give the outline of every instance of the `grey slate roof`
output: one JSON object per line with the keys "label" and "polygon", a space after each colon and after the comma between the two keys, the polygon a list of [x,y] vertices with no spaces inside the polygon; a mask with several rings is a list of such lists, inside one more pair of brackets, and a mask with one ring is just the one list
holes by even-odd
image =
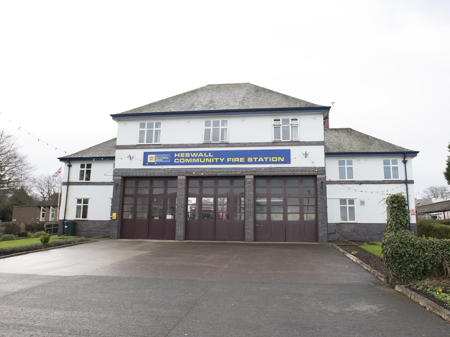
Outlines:
{"label": "grey slate roof", "polygon": [[450,200],[446,200],[446,201],[437,202],[424,205],[416,205],[416,207],[417,213],[421,214],[428,213],[439,212],[450,211]]}
{"label": "grey slate roof", "polygon": [[329,154],[334,153],[362,153],[395,152],[417,152],[393,144],[349,128],[330,128],[325,130],[325,152]]}
{"label": "grey slate roof", "polygon": [[292,108],[329,108],[283,94],[258,86],[248,83],[233,83],[229,84],[215,84],[209,85],[155,102],[130,110],[121,113],[125,114],[134,113],[178,112],[183,111],[206,111],[225,110],[248,109]]}
{"label": "grey slate roof", "polygon": [[78,158],[90,158],[111,157],[115,157],[116,138],[114,138],[109,140],[93,146],[85,149],[63,157],[58,158],[61,160],[73,159]]}

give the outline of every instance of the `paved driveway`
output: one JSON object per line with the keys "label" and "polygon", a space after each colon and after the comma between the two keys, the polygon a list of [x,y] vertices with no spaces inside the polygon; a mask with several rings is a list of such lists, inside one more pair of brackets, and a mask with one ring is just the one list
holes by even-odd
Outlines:
{"label": "paved driveway", "polygon": [[328,245],[211,243],[110,240],[19,256],[0,260],[0,336],[190,336],[194,337],[235,336],[280,337],[303,336],[449,336],[450,326],[443,321],[377,281]]}

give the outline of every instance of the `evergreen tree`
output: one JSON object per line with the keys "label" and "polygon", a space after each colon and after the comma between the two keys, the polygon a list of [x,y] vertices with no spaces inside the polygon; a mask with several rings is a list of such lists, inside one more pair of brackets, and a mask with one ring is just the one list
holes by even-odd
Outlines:
{"label": "evergreen tree", "polygon": [[[448,184],[450,185],[450,153],[447,158],[447,164],[446,169],[444,173],[444,175],[446,179]],[[449,143],[448,147],[449,153],[450,151],[450,145]]]}

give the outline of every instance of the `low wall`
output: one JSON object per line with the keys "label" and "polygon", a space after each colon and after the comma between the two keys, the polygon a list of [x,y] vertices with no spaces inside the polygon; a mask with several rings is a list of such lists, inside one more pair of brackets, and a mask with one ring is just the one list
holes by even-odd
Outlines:
{"label": "low wall", "polygon": [[[73,220],[76,222],[75,231],[76,236],[93,237],[114,237],[112,231],[115,226],[113,227],[114,221],[110,220]],[[58,233],[62,235],[63,222],[59,220],[59,229]]]}
{"label": "low wall", "polygon": [[[328,240],[343,240],[366,241],[380,241],[386,229],[386,223],[328,223]],[[417,225],[414,223],[410,225],[411,231],[417,234]]]}

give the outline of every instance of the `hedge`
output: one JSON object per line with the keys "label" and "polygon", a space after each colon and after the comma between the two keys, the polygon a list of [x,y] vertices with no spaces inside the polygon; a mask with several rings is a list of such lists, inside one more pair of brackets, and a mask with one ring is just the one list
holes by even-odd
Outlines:
{"label": "hedge", "polygon": [[407,283],[418,280],[421,280],[434,274],[448,275],[448,268],[450,261],[450,240],[444,240],[428,239],[416,236],[408,230],[401,230],[393,232],[386,232],[383,237],[382,247],[386,272],[386,280],[390,283]]}
{"label": "hedge", "polygon": [[387,221],[386,230],[389,231],[393,231],[404,230],[408,228],[409,221],[409,217],[408,206],[405,196],[401,193],[397,193],[389,196],[386,200],[386,204],[388,209],[389,217]]}
{"label": "hedge", "polygon": [[420,220],[418,223],[418,235],[421,236],[436,238],[441,239],[450,239],[450,226],[442,224],[435,220],[430,219],[426,219],[424,220]]}
{"label": "hedge", "polygon": [[[34,244],[30,245],[14,247],[0,248],[0,256],[5,255],[15,254],[16,253],[37,250],[39,250],[43,248],[43,244],[37,243],[39,244]],[[71,244],[88,241],[89,240],[83,237],[79,237],[81,238],[70,238],[57,240],[49,242],[46,247],[48,248],[51,247],[55,247],[64,245]]]}

